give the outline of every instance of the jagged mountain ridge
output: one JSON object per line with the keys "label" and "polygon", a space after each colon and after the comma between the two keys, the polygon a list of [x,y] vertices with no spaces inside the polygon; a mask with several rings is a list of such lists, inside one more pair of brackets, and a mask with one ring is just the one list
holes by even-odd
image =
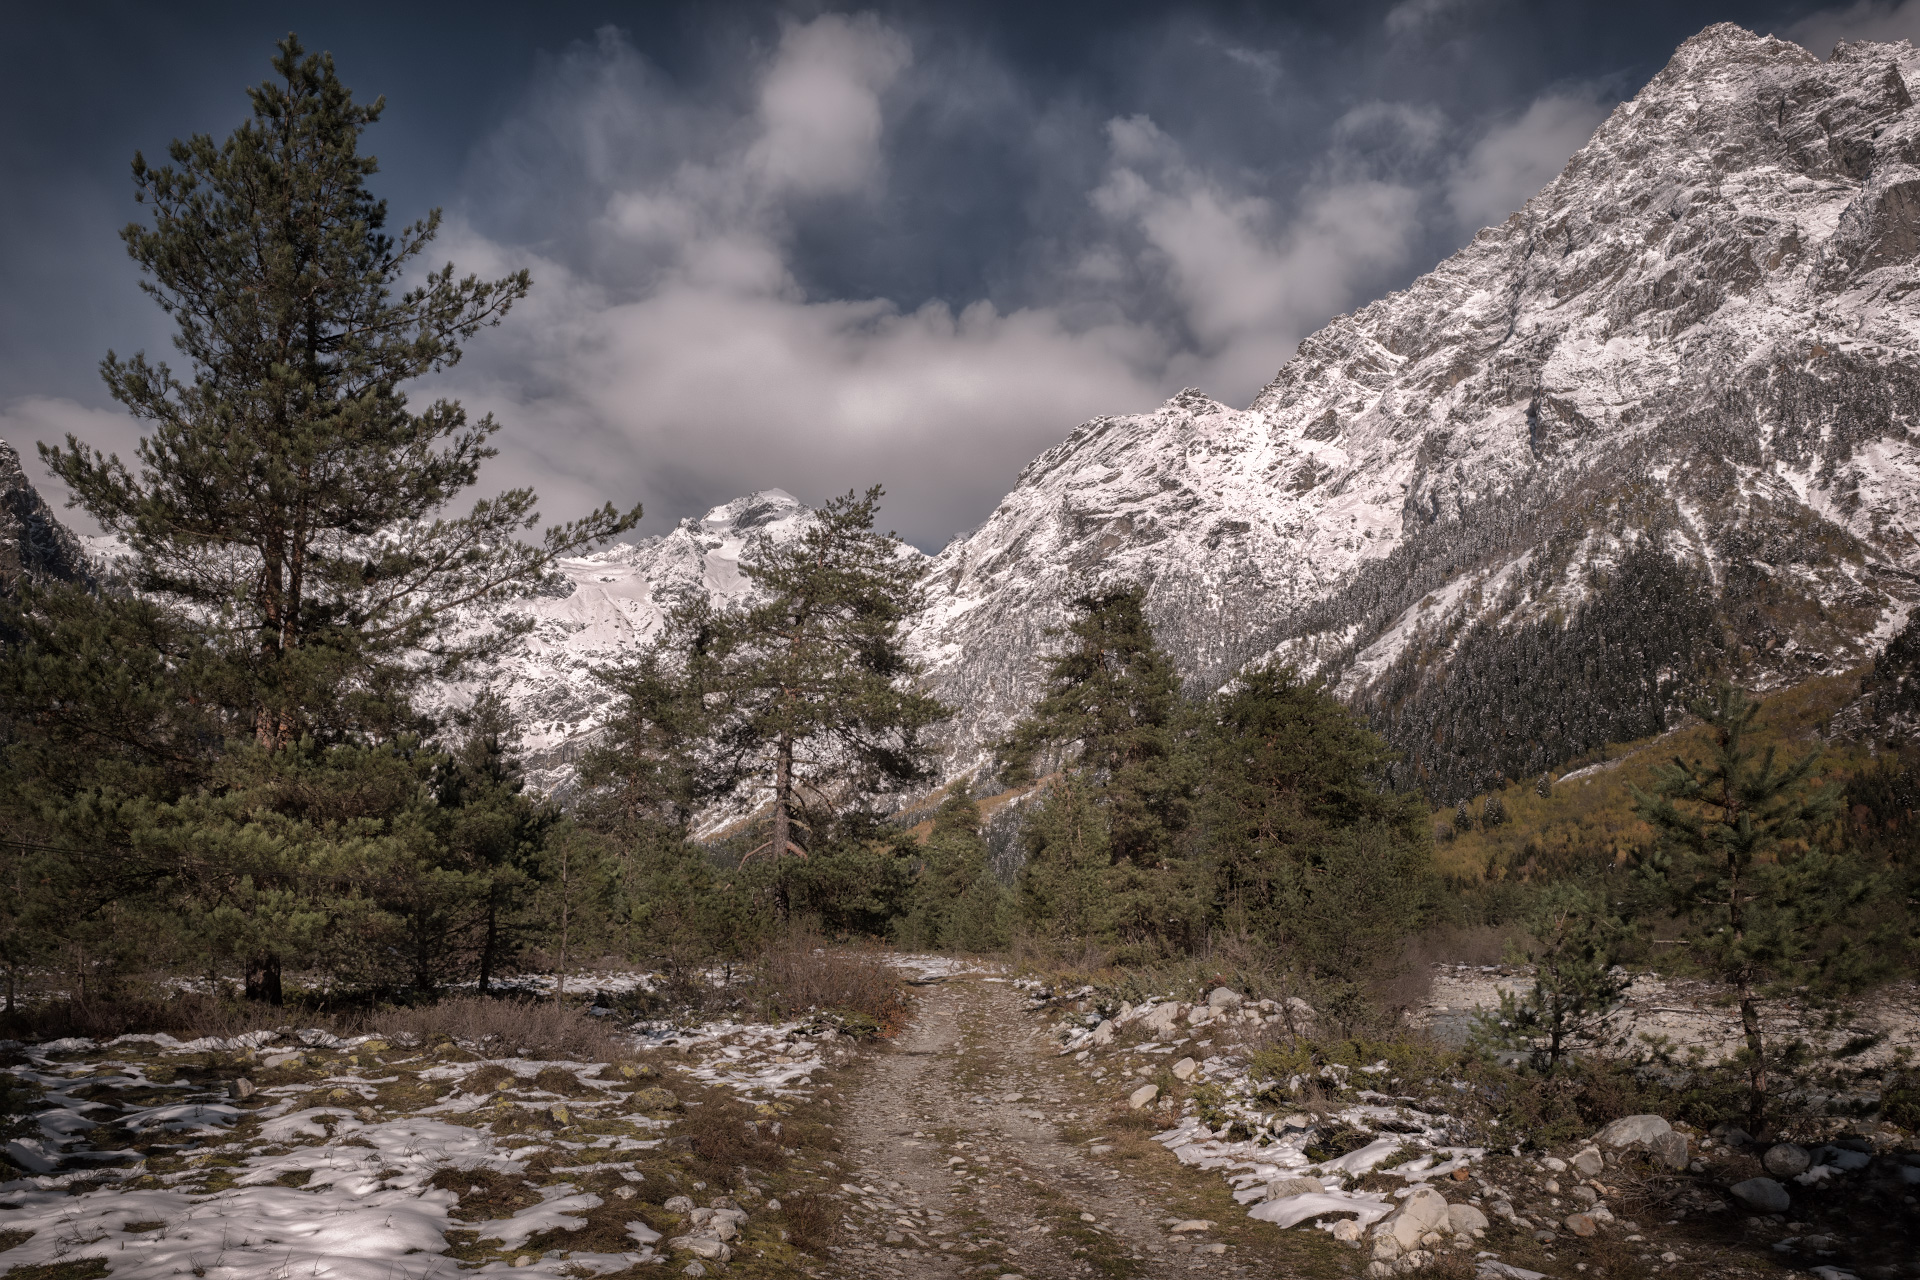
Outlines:
{"label": "jagged mountain ridge", "polygon": [[[1043,635],[1078,586],[1123,578],[1146,583],[1155,626],[1199,687],[1217,683],[1261,653],[1333,676],[1409,756],[1408,776],[1444,798],[1657,727],[1685,679],[1708,667],[1763,685],[1856,663],[1897,627],[1914,600],[1920,559],[1920,322],[1912,303],[1920,221],[1920,121],[1906,86],[1917,61],[1911,44],[1842,46],[1825,64],[1796,45],[1722,24],[1699,34],[1522,209],[1418,281],[1314,333],[1246,411],[1185,391],[1153,414],[1093,420],[1034,463],[985,526],[941,552],[929,573],[936,600],[922,640],[939,689],[965,708],[951,763],[962,768],[1017,711],[1040,669]],[[1567,697],[1543,697],[1540,682],[1559,680]]]}
{"label": "jagged mountain ridge", "polygon": [[89,572],[88,558],[79,540],[62,524],[25,474],[18,452],[4,440],[0,440],[0,594],[9,593],[20,580],[74,581],[85,578]]}

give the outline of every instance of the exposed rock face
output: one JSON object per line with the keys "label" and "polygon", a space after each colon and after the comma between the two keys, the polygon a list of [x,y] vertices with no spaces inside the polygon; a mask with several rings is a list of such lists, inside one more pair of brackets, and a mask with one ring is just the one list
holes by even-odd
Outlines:
{"label": "exposed rock face", "polygon": [[1895,630],[1920,592],[1920,317],[1913,300],[1920,235],[1920,120],[1906,86],[1920,60],[1910,44],[1844,46],[1825,64],[1793,44],[1721,24],[1693,38],[1637,97],[1617,109],[1553,184],[1427,276],[1314,334],[1246,411],[1185,391],[1153,414],[1093,420],[1033,463],[984,527],[944,549],[929,572],[936,605],[921,639],[941,692],[963,708],[950,763],[966,768],[1031,698],[1047,641],[1077,589],[1120,580],[1145,582],[1157,631],[1201,688],[1264,652],[1336,677],[1411,756],[1411,776],[1447,799],[1502,773],[1526,777],[1601,741],[1656,731],[1684,679],[1711,665],[1763,684],[1852,665]]}
{"label": "exposed rock face", "polygon": [[81,544],[57,517],[26,476],[18,452],[8,443],[0,440],[0,593],[9,592],[20,579],[70,581],[86,577],[89,569]]}

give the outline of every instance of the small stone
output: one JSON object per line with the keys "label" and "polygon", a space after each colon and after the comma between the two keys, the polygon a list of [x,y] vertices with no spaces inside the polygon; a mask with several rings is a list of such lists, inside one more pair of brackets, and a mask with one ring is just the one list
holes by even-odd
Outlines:
{"label": "small stone", "polygon": [[1604,1171],[1604,1157],[1596,1146],[1588,1146],[1573,1156],[1570,1162],[1573,1169],[1585,1177],[1594,1178]]}
{"label": "small stone", "polygon": [[1591,1237],[1597,1233],[1598,1225],[1595,1219],[1591,1215],[1583,1213],[1577,1213],[1569,1216],[1564,1220],[1566,1228],[1575,1235],[1584,1238]]}
{"label": "small stone", "polygon": [[511,1265],[515,1268],[522,1268],[529,1267],[534,1264],[535,1259],[533,1255],[529,1255],[523,1254],[516,1257]]}
{"label": "small stone", "polygon": [[1541,1162],[1542,1166],[1551,1172],[1558,1173],[1567,1171],[1568,1167],[1566,1162],[1556,1157],[1546,1155]]}
{"label": "small stone", "polygon": [[1180,1221],[1170,1228],[1171,1233],[1178,1234],[1207,1231],[1215,1225],[1212,1220],[1205,1220],[1193,1219]]}
{"label": "small stone", "polygon": [[1095,1028],[1092,1034],[1091,1041],[1094,1045],[1102,1047],[1111,1044],[1116,1034],[1115,1024],[1110,1020],[1102,1020]]}
{"label": "small stone", "polygon": [[1216,1255],[1224,1254],[1227,1250],[1226,1243],[1216,1242],[1207,1245],[1196,1251],[1199,1252]]}
{"label": "small stone", "polygon": [[1684,1134],[1671,1130],[1654,1138],[1648,1145],[1656,1160],[1671,1170],[1679,1171],[1686,1169],[1690,1161],[1689,1140]]}
{"label": "small stone", "polygon": [[1763,1213],[1785,1213],[1790,1206],[1790,1198],[1784,1187],[1772,1178],[1756,1177],[1736,1184],[1729,1188],[1730,1194],[1750,1208]]}
{"label": "small stone", "polygon": [[1296,1176],[1275,1179],[1268,1182],[1266,1189],[1266,1199],[1272,1200],[1307,1194],[1321,1194],[1324,1190],[1323,1184],[1317,1179]]}
{"label": "small stone", "polygon": [[1617,1148],[1651,1144],[1655,1138],[1671,1131],[1671,1124],[1659,1115],[1644,1114],[1623,1118],[1609,1123],[1595,1135],[1594,1142]]}
{"label": "small stone", "polygon": [[1354,1219],[1341,1219],[1332,1225],[1330,1233],[1335,1240],[1345,1243],[1355,1243],[1361,1238],[1362,1230],[1360,1223]]}
{"label": "small stone", "polygon": [[231,1098],[237,1101],[252,1097],[257,1090],[251,1081],[243,1076],[230,1082],[228,1091]]}
{"label": "small stone", "polygon": [[1214,989],[1209,993],[1206,999],[1207,1005],[1216,1010],[1233,1008],[1243,1004],[1243,996],[1230,988],[1222,986]]}
{"label": "small stone", "polygon": [[1130,1094],[1128,1099],[1130,1108],[1138,1110],[1152,1102],[1159,1094],[1158,1086],[1150,1083],[1141,1086]]}
{"label": "small stone", "polygon": [[1804,1172],[1811,1164],[1811,1156],[1806,1149],[1791,1143],[1779,1143],[1768,1149],[1762,1159],[1762,1163],[1768,1172],[1778,1177],[1791,1177]]}
{"label": "small stone", "polygon": [[698,1261],[691,1261],[682,1270],[682,1274],[690,1276],[703,1277],[707,1274],[707,1270],[703,1264]]}
{"label": "small stone", "polygon": [[1023,1100],[1023,1095],[1017,1092],[1004,1094],[999,1101],[1010,1104],[1019,1102]]}
{"label": "small stone", "polygon": [[769,1199],[765,1206],[766,1211],[774,1213],[781,1212],[782,1208],[781,1202],[777,1199]]}
{"label": "small stone", "polygon": [[1111,1144],[1095,1144],[1089,1147],[1089,1154],[1096,1156],[1110,1154],[1114,1149]]}
{"label": "small stone", "polygon": [[1584,1208],[1590,1208],[1598,1200],[1598,1195],[1591,1187],[1582,1185],[1573,1188],[1571,1193],[1574,1199],[1580,1203]]}
{"label": "small stone", "polygon": [[1464,1165],[1453,1170],[1450,1176],[1455,1182],[1466,1182],[1471,1176],[1469,1171]]}
{"label": "small stone", "polygon": [[897,1244],[903,1242],[904,1238],[902,1234],[897,1230],[889,1230],[884,1238],[884,1242],[890,1244]]}
{"label": "small stone", "polygon": [[683,1215],[690,1215],[695,1208],[690,1197],[683,1195],[677,1195],[665,1200],[663,1207],[667,1212]]}
{"label": "small stone", "polygon": [[636,1193],[634,1188],[630,1186],[624,1185],[614,1189],[613,1193],[615,1197],[623,1200],[633,1199]]}
{"label": "small stone", "polygon": [[1198,1073],[1198,1065],[1192,1057],[1183,1057],[1172,1065],[1172,1074],[1181,1081],[1189,1081]]}
{"label": "small stone", "polygon": [[1081,1221],[1090,1223],[1096,1221],[1096,1216],[1090,1213],[1082,1212],[1079,1216]]}
{"label": "small stone", "polygon": [[1489,1225],[1489,1221],[1485,1213],[1475,1206],[1464,1204],[1449,1204],[1447,1211],[1448,1226],[1455,1235],[1473,1235],[1485,1231]]}

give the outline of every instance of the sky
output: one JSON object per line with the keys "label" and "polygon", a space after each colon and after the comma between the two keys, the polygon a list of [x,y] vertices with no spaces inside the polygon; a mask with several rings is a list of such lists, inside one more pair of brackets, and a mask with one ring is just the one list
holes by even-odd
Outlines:
{"label": "sky", "polygon": [[446,225],[429,258],[487,275],[530,269],[533,294],[415,400],[448,394],[503,424],[482,488],[532,484],[555,521],[608,501],[645,504],[647,534],[743,493],[776,486],[811,502],[877,482],[889,490],[882,520],[929,552],[984,520],[1030,460],[1094,415],[1147,412],[1186,386],[1244,406],[1317,327],[1413,279],[1524,202],[1694,33],[1719,20],[1795,39],[1825,57],[1837,39],[1920,39],[1920,3],[1394,0],[1384,3],[913,2],[844,7],[821,4],[471,1],[462,6],[252,3],[12,5],[0,54],[0,158],[10,179],[0,203],[0,437],[23,449],[30,474],[60,500],[30,446],[69,433],[129,457],[141,430],[106,394],[97,369],[106,352],[170,354],[170,331],[117,238],[138,212],[128,174],[135,151],[158,157],[172,138],[235,128],[281,34],[333,54],[345,84],[388,109],[363,140],[396,223],[441,207]]}

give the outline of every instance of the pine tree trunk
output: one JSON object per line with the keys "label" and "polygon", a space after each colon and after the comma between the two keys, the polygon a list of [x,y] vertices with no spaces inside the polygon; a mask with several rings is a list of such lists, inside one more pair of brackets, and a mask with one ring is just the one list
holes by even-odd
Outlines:
{"label": "pine tree trunk", "polygon": [[1742,973],[1737,984],[1743,1030],[1750,1056],[1749,1074],[1750,1092],[1748,1107],[1748,1126],[1754,1137],[1758,1139],[1767,1137],[1768,1067],[1765,1038],[1757,1004],[1747,975]]}
{"label": "pine tree trunk", "polygon": [[498,936],[497,908],[498,886],[490,886],[487,899],[485,935],[480,960],[478,987],[481,996],[489,995],[490,981],[493,973]]}
{"label": "pine tree trunk", "polygon": [[281,960],[277,954],[269,952],[255,955],[248,960],[245,972],[245,997],[250,1000],[263,1000],[276,1007],[284,1003],[281,975]]}
{"label": "pine tree trunk", "polygon": [[786,920],[789,914],[789,899],[786,876],[782,864],[791,842],[790,808],[792,793],[793,742],[791,736],[781,735],[777,750],[773,826],[770,847],[775,864],[775,904],[779,919]]}

